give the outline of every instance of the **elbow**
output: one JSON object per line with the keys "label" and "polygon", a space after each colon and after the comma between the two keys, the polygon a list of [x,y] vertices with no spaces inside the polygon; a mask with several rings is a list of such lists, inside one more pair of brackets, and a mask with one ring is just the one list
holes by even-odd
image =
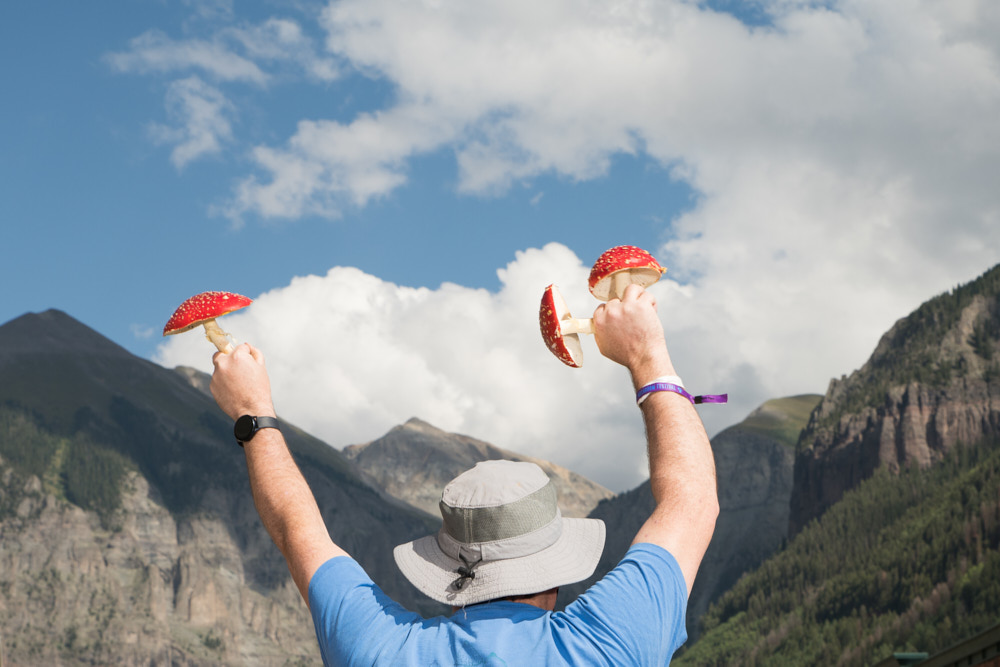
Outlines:
{"label": "elbow", "polygon": [[720,511],[720,508],[717,493],[713,490],[697,503],[699,517],[699,521],[710,534],[713,534]]}

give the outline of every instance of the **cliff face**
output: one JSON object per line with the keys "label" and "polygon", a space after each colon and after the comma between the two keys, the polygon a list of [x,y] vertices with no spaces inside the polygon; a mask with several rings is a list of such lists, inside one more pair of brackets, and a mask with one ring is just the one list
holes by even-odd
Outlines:
{"label": "cliff face", "polygon": [[[7,661],[17,665],[154,664],[198,665],[313,664],[319,659],[311,621],[279,551],[262,527],[253,505],[242,451],[232,439],[232,425],[211,400],[179,374],[136,358],[61,312],[25,316],[0,327],[0,645]],[[354,556],[386,591],[405,606],[427,615],[444,611],[423,597],[400,575],[392,560],[392,546],[436,530],[436,520],[378,491],[338,451],[284,422],[285,438],[315,496],[333,539]]]}
{"label": "cliff face", "polygon": [[893,472],[910,465],[927,466],[937,462],[950,449],[961,444],[971,444],[1000,433],[1000,266],[973,282],[928,302],[885,334],[869,361],[849,377],[833,381],[798,443],[789,527],[792,536],[879,467],[884,465]]}
{"label": "cliff face", "polygon": [[[770,400],[750,414],[743,422],[721,432],[712,439],[719,493],[720,511],[712,541],[700,567],[688,605],[688,633],[692,640],[698,635],[698,620],[711,603],[731,587],[742,574],[756,567],[779,548],[786,535],[794,458],[794,444],[812,409],[820,399],[817,394]],[[600,504],[589,516],[604,520],[607,528],[607,544],[597,571],[590,580],[567,588],[566,601],[576,596],[618,563],[628,548],[641,525],[650,516],[654,505],[648,480],[635,489]]]}
{"label": "cliff face", "polygon": [[601,501],[613,495],[610,491],[580,475],[547,461],[523,455],[465,436],[446,432],[416,418],[394,428],[381,438],[366,444],[348,446],[343,453],[389,494],[435,516],[440,516],[438,505],[444,486],[455,477],[482,461],[499,459],[532,462],[540,466],[557,487],[560,509],[566,517],[584,517]]}
{"label": "cliff face", "polygon": [[252,585],[245,564],[249,559],[274,563],[269,542],[241,546],[222,517],[209,515],[174,518],[162,505],[143,476],[133,473],[128,476],[116,525],[110,530],[103,527],[98,517],[46,491],[39,477],[22,478],[8,465],[0,461],[0,495],[19,498],[16,509],[0,523],[0,588],[0,616],[6,655],[14,664],[35,665],[115,664],[120,665],[172,664],[179,665],[237,664],[278,665],[313,662],[317,657],[311,621],[294,585],[277,569],[274,574],[281,583],[270,590]]}

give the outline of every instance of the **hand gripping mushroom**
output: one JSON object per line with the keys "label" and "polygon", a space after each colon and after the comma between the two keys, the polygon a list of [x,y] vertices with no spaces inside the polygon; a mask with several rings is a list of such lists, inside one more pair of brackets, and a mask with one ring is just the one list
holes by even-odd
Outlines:
{"label": "hand gripping mushroom", "polygon": [[[666,270],[646,251],[636,247],[624,245],[612,248],[602,253],[592,269],[588,281],[590,291],[595,297],[603,301],[621,297],[629,284],[637,284],[644,287],[655,283]],[[543,340],[556,357],[568,365],[575,367],[582,366],[582,348],[579,341],[579,333],[594,334],[593,321],[589,319],[577,319],[572,317],[564,300],[555,285],[549,285],[543,294],[539,315],[540,324]]]}
{"label": "hand gripping mushroom", "polygon": [[216,346],[219,351],[229,355],[234,349],[230,335],[222,330],[216,322],[216,318],[252,304],[252,300],[239,294],[216,291],[211,291],[195,295],[183,302],[173,314],[162,331],[164,336],[185,332],[199,325],[204,326],[207,338]]}

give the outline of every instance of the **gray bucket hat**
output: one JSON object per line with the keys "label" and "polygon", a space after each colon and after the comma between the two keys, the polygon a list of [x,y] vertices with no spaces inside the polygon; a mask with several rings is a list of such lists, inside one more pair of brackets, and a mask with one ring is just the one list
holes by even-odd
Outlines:
{"label": "gray bucket hat", "polygon": [[445,487],[440,504],[443,521],[439,532],[398,546],[393,550],[397,565],[411,583],[434,600],[456,607],[514,595],[528,595],[586,579],[595,569],[604,547],[605,527],[601,520],[564,518],[558,508],[555,485],[535,463],[504,461],[485,461],[458,476]]}

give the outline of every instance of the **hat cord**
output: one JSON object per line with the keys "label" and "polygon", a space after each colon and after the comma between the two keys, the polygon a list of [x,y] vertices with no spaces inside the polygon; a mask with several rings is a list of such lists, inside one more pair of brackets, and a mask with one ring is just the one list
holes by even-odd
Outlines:
{"label": "hat cord", "polygon": [[468,580],[474,579],[476,575],[474,569],[478,564],[482,562],[482,557],[471,563],[460,552],[459,557],[464,564],[463,566],[460,566],[454,571],[461,576],[452,582],[452,586],[457,590],[461,590]]}

